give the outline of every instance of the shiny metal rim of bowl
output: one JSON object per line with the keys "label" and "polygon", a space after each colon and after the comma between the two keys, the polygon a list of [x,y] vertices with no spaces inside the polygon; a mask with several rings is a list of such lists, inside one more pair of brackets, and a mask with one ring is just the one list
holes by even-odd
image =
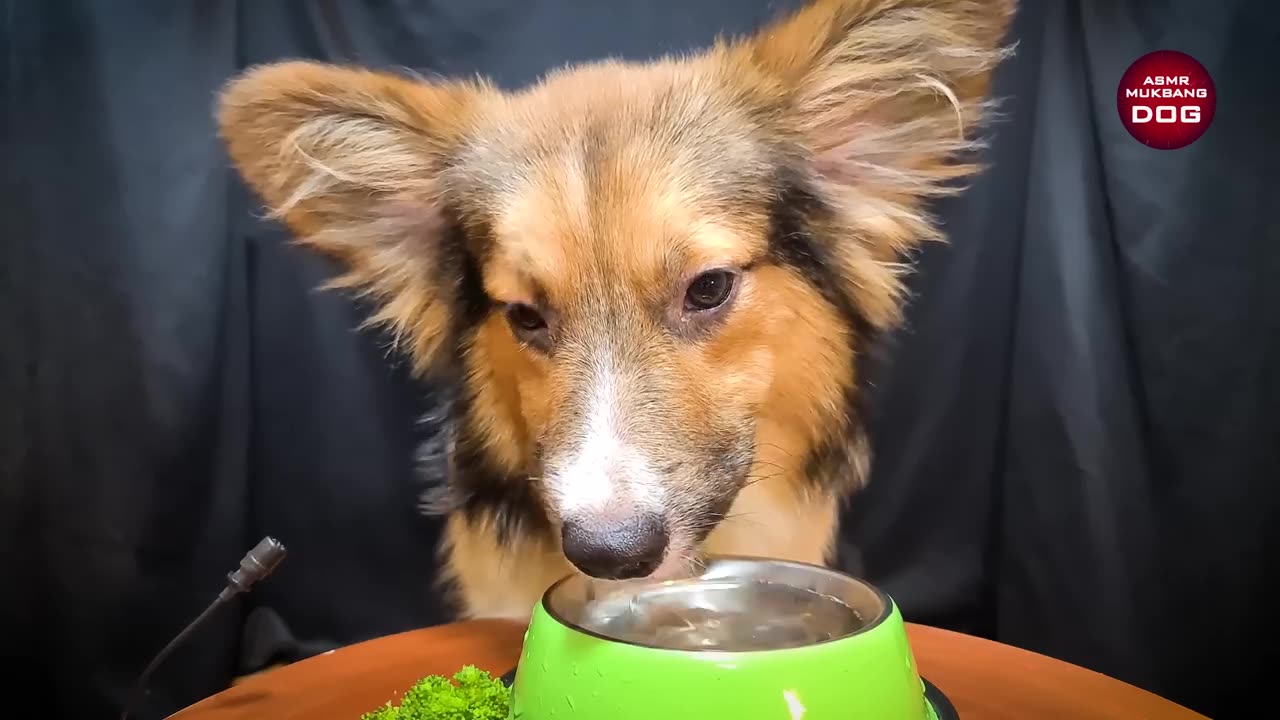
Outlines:
{"label": "shiny metal rim of bowl", "polygon": [[[858,628],[836,637],[792,648],[796,650],[832,643],[868,632],[882,624],[892,614],[893,601],[880,590],[863,581],[821,566],[800,562],[748,556],[716,556],[708,559],[702,573],[688,579],[652,583],[651,587],[659,587],[673,583],[704,580],[722,581],[739,580],[776,582],[806,589],[833,597],[848,605],[861,618],[867,619]],[[626,640],[602,634],[584,626],[571,617],[580,613],[594,598],[592,581],[584,575],[572,574],[556,582],[544,593],[541,603],[548,615],[558,623],[576,632],[608,642],[671,652],[694,653],[712,652],[724,654],[774,652],[770,650],[681,649]]]}

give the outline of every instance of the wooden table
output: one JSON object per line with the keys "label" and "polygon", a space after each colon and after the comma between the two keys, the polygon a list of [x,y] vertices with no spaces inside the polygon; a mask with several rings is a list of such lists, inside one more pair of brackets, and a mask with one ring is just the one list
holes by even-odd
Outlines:
{"label": "wooden table", "polygon": [[[523,638],[523,625],[487,621],[460,623],[404,633],[353,645],[257,676],[175,714],[168,720],[358,720],[361,714],[394,699],[422,676],[434,674],[451,675],[464,664],[473,664],[497,675],[509,671],[517,662]],[[962,720],[1208,720],[1201,715],[1142,690],[1079,667],[997,643],[929,627],[908,625],[908,632],[922,675],[935,684],[954,703]]]}

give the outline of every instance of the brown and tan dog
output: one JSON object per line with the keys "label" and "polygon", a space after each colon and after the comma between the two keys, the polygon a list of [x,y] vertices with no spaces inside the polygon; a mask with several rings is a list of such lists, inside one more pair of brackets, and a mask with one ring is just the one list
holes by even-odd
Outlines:
{"label": "brown and tan dog", "polygon": [[970,155],[987,114],[990,74],[1007,52],[1003,42],[1014,0],[818,0],[750,38],[718,43],[701,55],[637,64],[604,62],[557,71],[533,88],[506,94],[483,82],[444,82],[302,62],[256,67],[231,83],[221,99],[220,126],[237,169],[302,243],[339,260],[349,272],[337,283],[375,298],[381,311],[371,320],[388,328],[422,373],[457,379],[450,417],[446,582],[457,591],[462,615],[525,618],[547,585],[576,569],[598,578],[662,577],[687,572],[704,552],[769,556],[823,564],[832,548],[840,503],[867,475],[868,451],[858,415],[855,356],[872,334],[895,325],[904,295],[902,253],[938,234],[923,205],[978,169]]}

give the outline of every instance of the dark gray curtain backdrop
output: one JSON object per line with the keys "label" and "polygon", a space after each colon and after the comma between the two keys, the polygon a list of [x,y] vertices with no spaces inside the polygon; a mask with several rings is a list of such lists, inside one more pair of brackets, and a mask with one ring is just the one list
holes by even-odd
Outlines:
{"label": "dark gray curtain backdrop", "polygon": [[[484,73],[513,88],[560,64],[612,55],[639,59],[707,44],[718,32],[745,32],[785,6],[761,0],[386,0],[382,2],[123,2],[3,1],[3,150],[0,214],[0,651],[17,662],[3,675],[6,703],[41,703],[47,718],[108,719],[143,664],[214,596],[242,553],[269,532],[291,549],[279,573],[201,630],[159,673],[144,717],[156,718],[220,689],[236,674],[331,647],[448,620],[429,585],[439,524],[416,514],[413,445],[439,428],[415,422],[432,404],[433,388],[415,386],[378,338],[354,331],[364,311],[342,296],[313,290],[333,269],[287,245],[279,227],[260,222],[213,135],[213,92],[237,70],[259,62],[301,56],[451,74]],[[911,620],[958,629],[1050,654],[1142,686],[1218,718],[1241,717],[1239,701],[1270,691],[1264,668],[1278,666],[1275,576],[1280,567],[1280,224],[1279,14],[1268,1],[1027,0],[1014,32],[1021,48],[995,83],[1007,100],[987,172],[966,196],[939,207],[953,241],[922,253],[909,326],[870,360],[875,477],[846,520],[844,564],[889,590]],[[1175,153],[1150,150],[1130,139],[1118,121],[1114,98],[1119,75],[1139,54],[1164,47],[1192,53],[1216,80],[1219,106],[1212,128],[1197,144]]]}

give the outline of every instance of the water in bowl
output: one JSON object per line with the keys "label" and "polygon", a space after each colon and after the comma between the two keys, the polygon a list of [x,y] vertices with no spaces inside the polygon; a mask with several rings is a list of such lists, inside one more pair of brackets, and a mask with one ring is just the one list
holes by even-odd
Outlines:
{"label": "water in bowl", "polygon": [[801,587],[750,579],[693,580],[616,591],[588,602],[580,619],[583,628],[600,635],[628,643],[675,650],[712,650],[734,652],[784,649],[809,645],[845,636],[863,627],[866,623],[853,608],[836,598]]}

